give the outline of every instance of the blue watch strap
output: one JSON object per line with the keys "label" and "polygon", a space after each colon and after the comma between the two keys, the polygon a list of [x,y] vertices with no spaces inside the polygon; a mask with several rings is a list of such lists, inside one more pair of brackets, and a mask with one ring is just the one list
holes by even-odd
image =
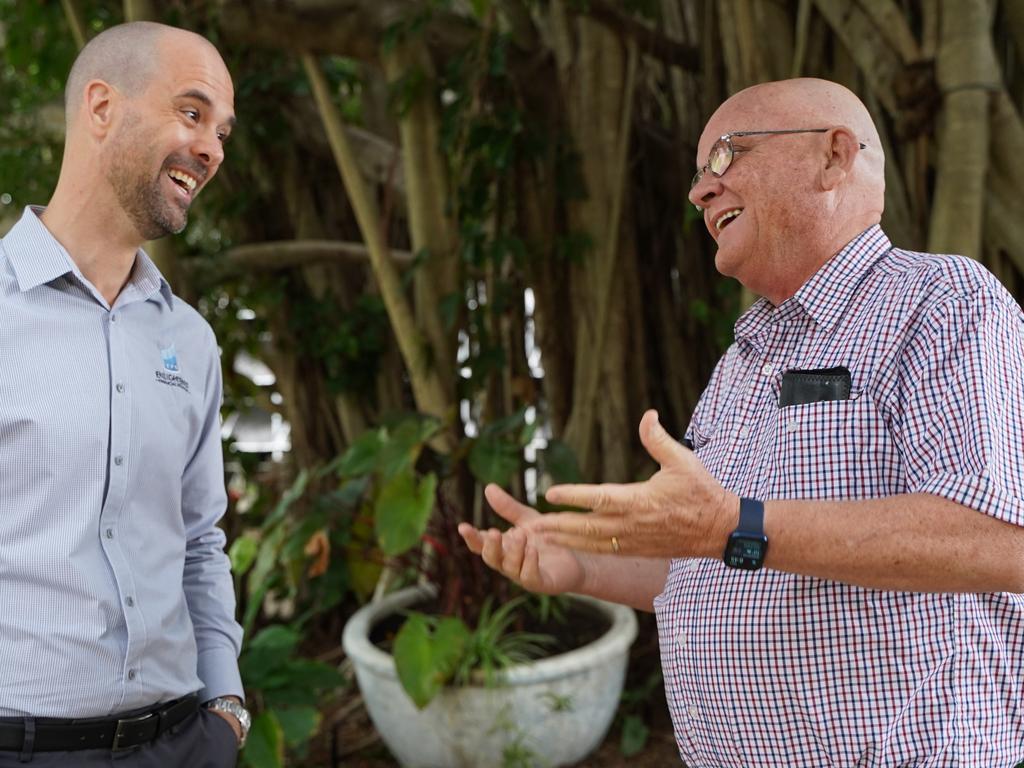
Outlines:
{"label": "blue watch strap", "polygon": [[748,533],[758,535],[763,535],[764,531],[763,521],[764,515],[764,503],[758,500],[747,498],[740,498],[740,510],[739,523],[736,530],[740,532]]}

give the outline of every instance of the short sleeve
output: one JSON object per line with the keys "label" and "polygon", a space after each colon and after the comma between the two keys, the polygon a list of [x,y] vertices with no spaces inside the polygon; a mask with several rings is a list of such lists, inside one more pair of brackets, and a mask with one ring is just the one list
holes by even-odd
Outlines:
{"label": "short sleeve", "polygon": [[896,389],[892,396],[892,430],[906,469],[908,492],[939,495],[1009,523],[1024,526],[1024,316],[1009,294],[985,286],[970,294],[946,299],[924,314],[909,337],[900,360]]}

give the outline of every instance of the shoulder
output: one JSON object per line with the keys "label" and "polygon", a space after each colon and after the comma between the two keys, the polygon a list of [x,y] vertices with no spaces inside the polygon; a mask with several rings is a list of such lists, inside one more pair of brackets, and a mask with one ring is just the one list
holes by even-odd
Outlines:
{"label": "shoulder", "polygon": [[172,294],[172,309],[175,325],[183,332],[187,333],[194,338],[201,339],[210,344],[216,346],[216,337],[211,325],[199,311],[176,294]]}
{"label": "shoulder", "polygon": [[982,300],[1017,307],[1016,301],[994,275],[977,261],[960,255],[917,252],[894,248],[886,259],[880,263],[878,272],[881,278],[907,300],[936,306],[959,300]]}

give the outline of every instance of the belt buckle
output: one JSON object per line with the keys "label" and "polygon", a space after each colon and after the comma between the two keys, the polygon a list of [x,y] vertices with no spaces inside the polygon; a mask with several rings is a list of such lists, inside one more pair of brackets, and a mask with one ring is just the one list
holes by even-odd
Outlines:
{"label": "belt buckle", "polygon": [[139,744],[133,744],[122,746],[120,742],[122,738],[126,736],[124,728],[128,726],[135,725],[158,716],[154,713],[150,712],[136,717],[122,719],[118,720],[111,751],[116,752],[131,749]]}

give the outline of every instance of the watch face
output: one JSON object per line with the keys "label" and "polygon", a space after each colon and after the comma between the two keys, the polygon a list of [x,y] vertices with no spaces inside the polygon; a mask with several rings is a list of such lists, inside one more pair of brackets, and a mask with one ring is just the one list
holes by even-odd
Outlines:
{"label": "watch face", "polygon": [[750,570],[756,570],[762,566],[767,549],[767,536],[737,532],[731,534],[724,555],[724,562],[728,567]]}

